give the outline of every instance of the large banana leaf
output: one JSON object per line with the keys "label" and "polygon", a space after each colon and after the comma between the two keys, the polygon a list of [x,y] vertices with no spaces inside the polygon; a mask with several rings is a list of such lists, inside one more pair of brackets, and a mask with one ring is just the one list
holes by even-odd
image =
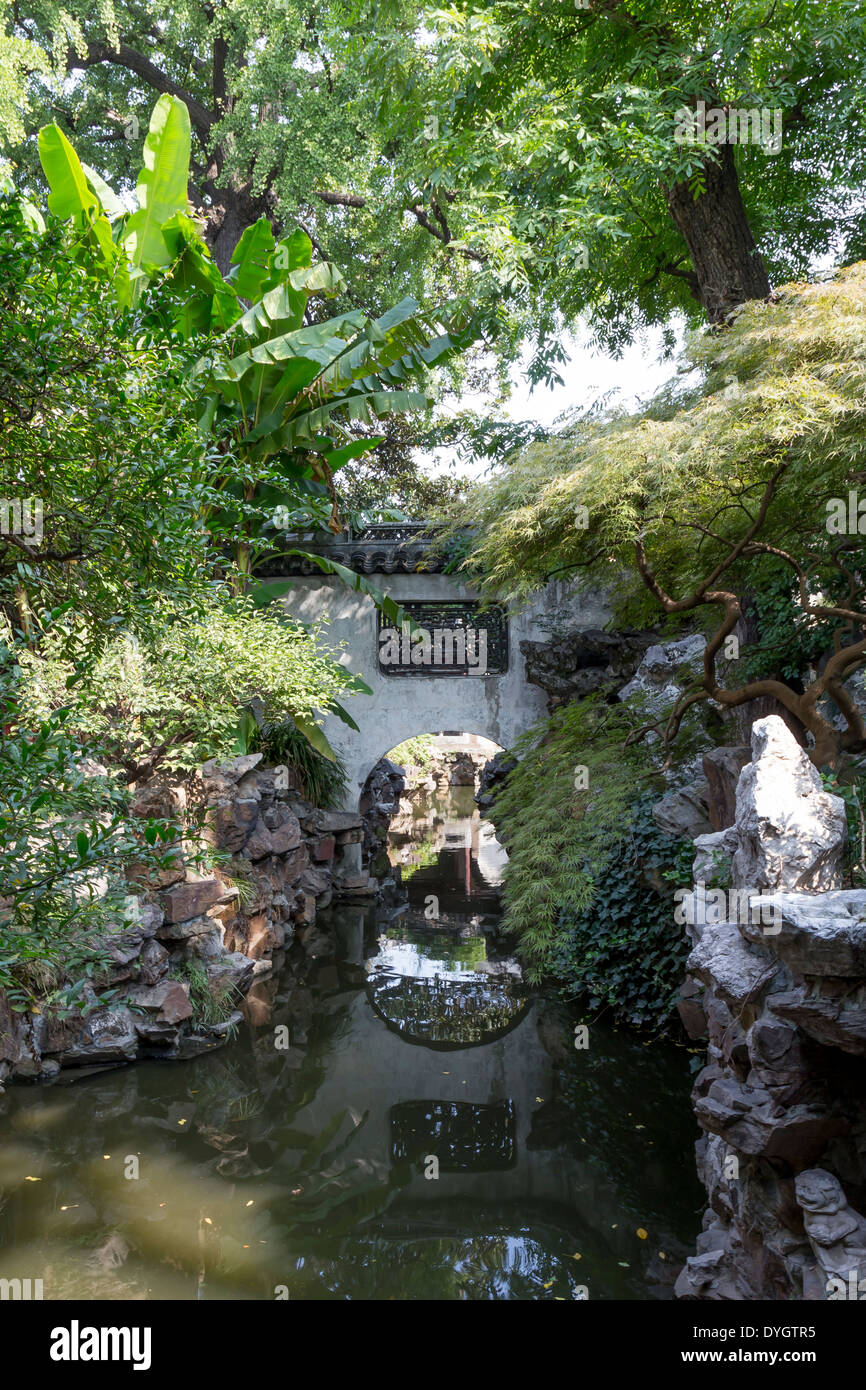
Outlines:
{"label": "large banana leaf", "polygon": [[251,226],[245,229],[231,257],[232,266],[228,279],[237,295],[252,302],[258,300],[271,271],[271,260],[275,245],[273,234],[267,218],[263,217]]}
{"label": "large banana leaf", "polygon": [[168,265],[171,255],[161,228],[178,213],[186,213],[188,200],[187,189],[191,142],[190,118],[185,103],[165,93],[156,101],[143,151],[143,167],[139,174],[136,189],[139,209],[126,223],[123,239],[132,266],[137,269]]}
{"label": "large banana leaf", "polygon": [[429,399],[423,392],[404,390],[378,390],[373,392],[342,393],[327,403],[314,409],[303,410],[287,420],[282,425],[251,445],[246,441],[252,457],[263,460],[275,453],[309,446],[320,436],[330,431],[341,437],[349,437],[340,417],[369,425],[389,414],[425,409],[429,404]]}
{"label": "large banana leaf", "polygon": [[101,263],[106,266],[113,266],[117,259],[117,251],[112,236],[110,224],[73,148],[59,127],[54,122],[39,131],[38,148],[40,159],[50,190],[48,201],[49,210],[62,220],[76,218],[88,229],[88,241]]}
{"label": "large banana leaf", "polygon": [[172,269],[168,285],[177,291],[175,321],[185,338],[217,328],[226,328],[238,319],[242,311],[235,289],[224,280],[194,222],[186,213],[177,213],[160,229],[171,257]]}

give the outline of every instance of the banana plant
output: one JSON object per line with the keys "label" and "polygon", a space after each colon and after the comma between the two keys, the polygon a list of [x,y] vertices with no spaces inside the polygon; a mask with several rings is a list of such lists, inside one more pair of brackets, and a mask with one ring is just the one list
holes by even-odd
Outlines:
{"label": "banana plant", "polygon": [[[226,483],[225,495],[245,504],[297,513],[305,497],[313,513],[313,500],[331,499],[330,529],[341,530],[333,473],[382,442],[380,434],[358,438],[351,425],[372,426],[388,414],[428,407],[430,397],[408,383],[471,340],[469,325],[422,317],[417,301],[408,297],[376,319],[356,309],[317,323],[305,323],[306,300],[313,293],[333,293],[337,286],[331,266],[311,266],[312,244],[300,230],[283,244],[290,269],[284,282],[266,290],[259,301],[213,341],[191,371],[191,388],[199,402],[199,427],[237,460],[237,475],[245,480],[239,497],[237,481]],[[238,573],[251,575],[256,557],[268,550],[268,524],[263,514],[258,537],[248,536],[236,546]],[[256,226],[247,233],[263,253],[268,248]]]}
{"label": "banana plant", "polygon": [[[167,94],[159,98],[152,113],[135,190],[136,207],[129,209],[93,169],[82,163],[59,126],[50,123],[39,132],[39,155],[49,187],[48,210],[72,226],[71,252],[113,285],[120,306],[137,305],[146,287],[159,284],[171,309],[174,329],[186,340],[201,340],[204,351],[187,379],[207,455],[218,460],[212,482],[213,503],[206,521],[213,534],[233,546],[238,588],[251,588],[255,600],[278,597],[278,585],[254,587],[250,582],[257,560],[273,547],[274,516],[309,517],[316,525],[341,530],[334,472],[382,442],[382,435],[357,436],[351,426],[371,426],[388,414],[427,408],[429,396],[410,382],[473,340],[471,324],[452,311],[425,318],[414,299],[406,298],[376,319],[358,309],[313,323],[307,307],[311,296],[334,296],[346,287],[341,271],[326,262],[313,263],[311,238],[298,229],[277,242],[265,217],[245,230],[233,254],[228,276],[221,275],[189,209],[187,194],[191,142],[189,114],[183,102]],[[397,626],[407,620],[403,610],[362,576],[321,556],[297,550],[325,571],[370,597]]]}

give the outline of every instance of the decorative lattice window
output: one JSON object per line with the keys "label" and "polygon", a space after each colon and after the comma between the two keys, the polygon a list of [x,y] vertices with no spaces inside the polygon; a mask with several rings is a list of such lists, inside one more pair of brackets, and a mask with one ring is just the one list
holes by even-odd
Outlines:
{"label": "decorative lattice window", "polygon": [[379,612],[377,637],[379,670],[385,675],[418,677],[443,676],[478,676],[503,674],[508,668],[508,621],[505,609],[498,606],[484,607],[478,602],[462,600],[410,601],[400,603],[405,612],[418,626],[415,631],[408,622],[398,630]]}

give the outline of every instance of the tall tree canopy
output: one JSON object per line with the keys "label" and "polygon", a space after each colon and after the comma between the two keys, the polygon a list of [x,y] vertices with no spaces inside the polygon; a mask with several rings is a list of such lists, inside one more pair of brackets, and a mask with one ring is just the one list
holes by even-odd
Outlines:
{"label": "tall tree canopy", "polygon": [[414,176],[448,212],[456,235],[488,255],[504,285],[534,294],[542,307],[541,332],[588,313],[601,341],[620,345],[642,323],[664,321],[674,308],[714,321],[745,299],[766,297],[772,284],[802,273],[815,258],[835,249],[844,259],[859,251],[863,239],[864,119],[863,82],[866,47],[863,4],[850,0],[737,0],[715,7],[677,0],[460,0],[441,8],[394,0],[364,43],[365,62],[379,77],[382,116],[396,140]]}
{"label": "tall tree canopy", "polygon": [[441,301],[471,288],[472,300],[489,304],[488,333],[506,359],[529,332],[542,340],[534,370],[540,378],[555,369],[562,326],[589,316],[600,343],[617,348],[647,323],[667,323],[674,310],[715,322],[744,299],[767,297],[773,284],[804,273],[822,255],[852,260],[864,242],[866,8],[862,0],[735,0],[715,9],[682,0],[459,0],[442,8],[415,0],[135,0],[83,0],[71,11],[59,0],[18,0],[5,40],[10,72],[0,96],[16,160],[26,167],[29,145],[20,138],[50,111],[88,162],[114,184],[136,166],[154,92],[177,94],[188,104],[196,143],[190,197],[206,214],[210,245],[222,270],[244,228],[266,213],[277,232],[305,226],[322,256],[349,268],[347,300],[379,309],[404,293]]}
{"label": "tall tree canopy", "polygon": [[[414,188],[396,181],[393,163],[377,139],[373,121],[376,92],[363,86],[356,65],[348,66],[335,55],[332,36],[352,23],[343,3],[321,6],[300,0],[202,0],[85,0],[69,8],[59,0],[25,0],[17,5],[5,44],[11,61],[6,148],[26,167],[33,157],[20,138],[53,118],[86,161],[115,188],[138,168],[155,94],[180,96],[189,111],[194,140],[189,198],[207,217],[207,237],[220,270],[227,272],[232,252],[245,228],[266,214],[277,233],[301,226],[311,237],[320,257],[350,267],[349,300],[379,310],[405,292],[442,300],[457,288],[452,266],[439,267],[424,252],[443,248]],[[26,109],[13,99],[14,78],[29,67]]]}

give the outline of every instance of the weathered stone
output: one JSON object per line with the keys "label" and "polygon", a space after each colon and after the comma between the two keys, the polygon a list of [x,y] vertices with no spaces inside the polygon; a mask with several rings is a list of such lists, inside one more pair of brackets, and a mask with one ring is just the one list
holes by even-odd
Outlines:
{"label": "weathered stone", "polygon": [[263,757],[262,752],[239,756],[223,762],[213,759],[203,763],[197,773],[208,791],[212,788],[224,791],[236,785],[241,779],[261,762]]}
{"label": "weathered stone", "polygon": [[187,806],[186,790],[183,786],[160,783],[149,783],[135,790],[130,802],[130,810],[134,816],[144,819],[151,819],[179,823],[183,822]]}
{"label": "weathered stone", "polygon": [[62,1053],[62,1065],[79,1065],[97,1062],[135,1060],[138,1048],[138,1039],[135,1027],[135,1018],[127,1008],[99,1009],[85,1018],[83,1027],[73,1044]]}
{"label": "weathered stone", "polygon": [[702,1127],[721,1136],[741,1153],[785,1161],[793,1166],[816,1159],[834,1137],[846,1132],[847,1124],[842,1118],[820,1107],[799,1104],[779,1111],[773,1106],[769,1093],[761,1088],[738,1086],[731,1080],[726,1083],[714,1082],[708,1095],[695,1101],[695,1113]]}
{"label": "weathered stone", "polygon": [[300,887],[304,892],[311,893],[317,898],[330,888],[331,875],[325,870],[310,867],[300,877]]}
{"label": "weathered stone", "polygon": [[190,1017],[192,1013],[188,991],[179,980],[165,980],[155,986],[133,989],[130,993],[130,1002],[138,1008],[157,1015],[160,1022],[170,1024],[177,1024]]}
{"label": "weathered stone", "polygon": [[656,823],[663,832],[677,839],[695,839],[712,831],[708,807],[709,785],[704,777],[668,793],[652,807],[652,814]]}
{"label": "weathered stone", "polygon": [[752,761],[743,769],[738,783],[735,825],[739,842],[733,863],[733,886],[748,886],[757,890],[823,892],[841,886],[841,860],[848,836],[844,801],[823,791],[819,773],[779,716],[768,716],[752,725]]}
{"label": "weathered stone", "polygon": [[705,984],[718,988],[723,999],[737,1008],[761,993],[779,968],[775,960],[749,946],[743,939],[736,924],[724,923],[706,927],[700,940],[688,958],[687,969]]}
{"label": "weathered stone", "polygon": [[214,922],[206,915],[197,917],[174,923],[166,921],[157,934],[161,941],[183,941],[209,934],[215,931]]}
{"label": "weathered stone", "polygon": [[[779,930],[762,936],[763,943],[793,970],[803,974],[854,978],[866,975],[866,889],[827,891],[818,895],[792,892],[781,892],[762,896],[764,910],[776,914]],[[743,926],[744,933],[754,940],[760,928]]]}
{"label": "weathered stone", "polygon": [[738,840],[734,829],[730,827],[722,830],[700,835],[694,838],[695,857],[692,870],[694,882],[710,885],[716,882],[726,882],[730,880],[731,861],[738,846]]}
{"label": "weathered stone", "polygon": [[245,994],[252,982],[254,973],[254,962],[242,953],[235,952],[222,955],[213,961],[209,961],[206,966],[211,986],[221,988],[230,983],[240,994]]}
{"label": "weathered stone", "polygon": [[179,923],[200,916],[210,906],[217,902],[224,892],[222,884],[215,878],[187,881],[161,894],[161,903],[168,923]]}
{"label": "weathered stone", "polygon": [[863,985],[859,985],[851,995],[825,994],[819,986],[808,988],[803,984],[798,989],[773,995],[771,1002],[773,1013],[795,1024],[809,1036],[825,1046],[834,1046],[849,1054],[866,1055],[866,999]]}
{"label": "weathered stone", "polygon": [[704,986],[693,979],[687,979],[681,986],[680,995],[676,1003],[677,1011],[684,1027],[690,1038],[696,1039],[707,1036],[707,1020],[703,1005]]}
{"label": "weathered stone", "polygon": [[279,810],[286,812],[280,822],[270,829],[272,847],[275,854],[286,854],[299,846],[301,841],[301,829],[297,818],[286,808],[280,805]]}
{"label": "weathered stone", "polygon": [[259,821],[244,847],[244,855],[255,862],[275,853],[275,848],[271,831],[265,826],[263,822]]}
{"label": "weathered stone", "polygon": [[337,832],[335,837],[337,845],[341,846],[354,843],[361,843],[364,838],[364,832],[363,827],[360,826]]}
{"label": "weathered stone", "polygon": [[734,825],[736,809],[736,789],[741,771],[751,759],[751,750],[749,746],[721,746],[709,750],[703,755],[702,766],[708,786],[708,809],[711,826],[714,831],[721,831]]}
{"label": "weathered stone", "polygon": [[614,693],[635,673],[651,639],[646,634],[629,630],[613,632],[592,628],[584,628],[561,634],[548,641],[522,640],[519,648],[525,660],[526,679],[530,683],[541,687],[547,694],[551,708],[596,691]]}
{"label": "weathered stone", "polygon": [[298,896],[293,913],[294,921],[300,925],[309,925],[315,921],[316,913],[316,900],[314,895],[302,892]]}
{"label": "weathered stone", "polygon": [[321,810],[317,810],[300,818],[305,831],[310,834],[331,834],[364,827],[360,814],[351,812],[337,812]]}
{"label": "weathered stone", "polygon": [[140,978],[143,983],[150,985],[156,984],[167,973],[169,966],[169,953],[156,939],[150,939],[144,945],[141,952],[140,969]]}
{"label": "weathered stone", "polygon": [[259,802],[253,799],[243,800],[224,800],[210,807],[209,817],[217,845],[234,853],[242,849],[256,824],[259,813]]}
{"label": "weathered stone", "polygon": [[333,859],[335,854],[336,841],[334,835],[329,836],[322,836],[312,842],[311,848],[312,858],[318,862],[325,862]]}

